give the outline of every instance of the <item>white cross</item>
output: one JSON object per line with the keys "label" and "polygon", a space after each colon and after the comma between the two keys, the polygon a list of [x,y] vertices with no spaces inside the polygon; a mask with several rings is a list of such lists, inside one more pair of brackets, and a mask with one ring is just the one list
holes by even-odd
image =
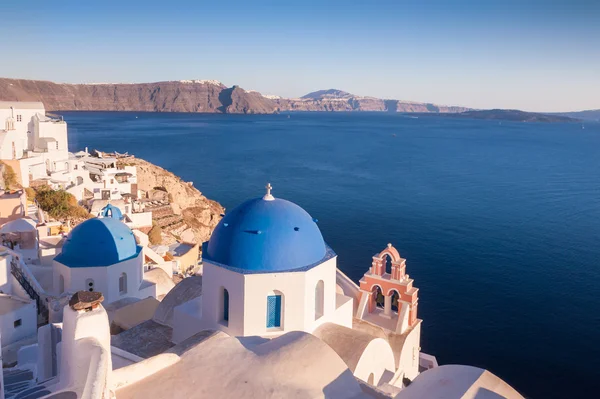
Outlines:
{"label": "white cross", "polygon": [[274,198],[271,193],[272,187],[270,183],[268,183],[266,187],[266,193],[264,197],[263,198],[264,200],[268,200],[269,201],[274,200]]}

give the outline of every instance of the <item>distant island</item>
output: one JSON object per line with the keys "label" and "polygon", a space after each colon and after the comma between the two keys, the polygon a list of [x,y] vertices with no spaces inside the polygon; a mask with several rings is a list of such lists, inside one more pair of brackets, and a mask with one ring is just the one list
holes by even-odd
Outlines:
{"label": "distant island", "polygon": [[516,110],[493,109],[491,110],[471,110],[459,113],[447,114],[444,116],[455,118],[477,119],[510,121],[519,122],[541,122],[550,123],[573,122],[578,122],[579,119],[553,114],[549,114],[535,113]]}
{"label": "distant island", "polygon": [[72,84],[33,80],[0,78],[0,101],[41,101],[49,111],[125,111],[158,112],[222,113],[235,114],[270,114],[284,112],[360,112],[417,113],[464,118],[491,119],[528,122],[568,122],[580,119],[591,120],[600,120],[600,110],[596,110],[566,113],[532,113],[515,110],[479,110],[458,106],[450,106],[391,99],[383,99],[365,96],[359,96],[337,89],[320,90],[309,93],[299,98],[285,98],[244,89],[236,85],[228,87],[216,80],[187,80],[146,83],[104,83]]}
{"label": "distant island", "polygon": [[600,108],[595,110],[590,110],[571,112],[555,113],[550,114],[552,115],[556,115],[579,119],[582,120],[586,120],[600,122]]}

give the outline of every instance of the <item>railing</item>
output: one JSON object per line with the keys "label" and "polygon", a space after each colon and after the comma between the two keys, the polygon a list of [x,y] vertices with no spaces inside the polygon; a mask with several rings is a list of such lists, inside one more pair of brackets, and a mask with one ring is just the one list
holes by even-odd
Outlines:
{"label": "railing", "polygon": [[1,247],[4,249],[12,256],[11,263],[11,273],[23,288],[31,299],[36,301],[38,313],[45,321],[48,320],[49,315],[48,302],[50,298],[30,271],[17,253],[5,247]]}
{"label": "railing", "polygon": [[49,315],[49,311],[46,302],[46,298],[44,298],[39,294],[44,292],[43,290],[37,281],[33,280],[33,285],[30,281],[26,273],[17,260],[13,257],[11,261],[11,273],[16,279],[27,293],[31,299],[36,300],[37,310],[38,314],[42,316],[46,321]]}
{"label": "railing", "polygon": [[64,119],[62,115],[54,114],[55,113],[50,113],[46,112],[45,116],[59,120],[60,122],[64,122]]}

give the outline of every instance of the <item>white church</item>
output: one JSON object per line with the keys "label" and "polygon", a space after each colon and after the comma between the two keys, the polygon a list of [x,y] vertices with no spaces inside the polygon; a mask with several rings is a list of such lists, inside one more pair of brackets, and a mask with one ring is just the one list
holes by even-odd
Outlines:
{"label": "white church", "polygon": [[[61,253],[53,261],[54,285],[60,291],[79,291],[64,308],[62,323],[51,323],[38,329],[38,342],[20,350],[16,367],[4,371],[6,398],[28,397],[33,391],[46,398],[223,398],[523,398],[518,392],[490,372],[475,367],[455,365],[438,366],[435,357],[420,352],[421,320],[417,316],[418,290],[406,271],[406,261],[390,243],[367,263],[365,274],[357,286],[336,267],[337,256],[324,240],[316,222],[305,210],[292,202],[274,197],[269,184],[264,196],[248,200],[226,214],[203,247],[203,274],[182,280],[163,297],[151,317],[111,335],[107,308],[129,294],[143,297],[143,247],[136,242],[133,232],[120,220],[118,211],[107,209],[102,218],[88,220],[72,230]],[[135,307],[129,317],[137,318]]]}

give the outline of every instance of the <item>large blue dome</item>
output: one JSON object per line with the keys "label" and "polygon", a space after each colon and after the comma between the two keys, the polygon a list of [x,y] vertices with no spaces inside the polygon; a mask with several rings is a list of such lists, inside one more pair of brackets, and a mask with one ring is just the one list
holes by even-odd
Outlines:
{"label": "large blue dome", "polygon": [[133,233],[124,223],[114,218],[96,218],[90,219],[76,226],[68,236],[60,254],[55,257],[56,261],[70,267],[96,267],[109,266],[137,256],[141,248],[137,246]]}
{"label": "large blue dome", "polygon": [[308,267],[324,259],[327,251],[322,235],[313,218],[301,207],[289,201],[271,198],[271,199],[256,198],[245,202],[226,214],[217,226],[203,252],[203,259],[248,272],[266,272],[289,271]]}

